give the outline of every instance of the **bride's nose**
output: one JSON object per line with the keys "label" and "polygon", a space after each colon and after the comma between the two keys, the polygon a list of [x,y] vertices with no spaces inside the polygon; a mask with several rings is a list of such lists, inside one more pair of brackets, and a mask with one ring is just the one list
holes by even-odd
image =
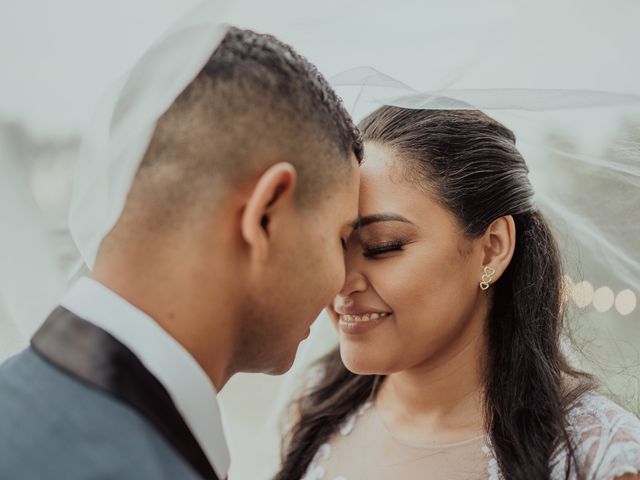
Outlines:
{"label": "bride's nose", "polygon": [[363,274],[359,271],[355,269],[351,268],[347,264],[347,268],[345,274],[345,281],[338,295],[338,296],[343,297],[348,297],[353,294],[365,291],[367,287],[367,283],[366,279]]}

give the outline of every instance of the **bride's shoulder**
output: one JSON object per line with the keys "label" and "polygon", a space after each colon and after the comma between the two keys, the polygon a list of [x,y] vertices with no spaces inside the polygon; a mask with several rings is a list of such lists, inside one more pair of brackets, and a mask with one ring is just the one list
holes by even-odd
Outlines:
{"label": "bride's shoulder", "polygon": [[[567,430],[574,446],[576,459],[585,478],[609,479],[632,473],[640,473],[640,419],[634,414],[603,395],[594,392],[584,394],[567,413]],[[555,452],[554,472],[562,472],[566,466],[568,453],[566,447]]]}
{"label": "bride's shoulder", "polygon": [[625,434],[632,443],[634,440],[640,444],[640,418],[604,395],[594,392],[584,393],[568,412],[567,419],[570,432],[582,438],[605,437],[611,440],[613,436]]}

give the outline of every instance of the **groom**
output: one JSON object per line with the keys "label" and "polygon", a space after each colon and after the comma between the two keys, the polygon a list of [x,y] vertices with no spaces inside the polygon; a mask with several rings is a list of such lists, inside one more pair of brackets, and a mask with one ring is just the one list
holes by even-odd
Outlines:
{"label": "groom", "polygon": [[299,342],[307,336],[310,324],[340,288],[344,278],[343,246],[357,215],[358,165],[363,152],[359,136],[338,98],[317,70],[288,46],[267,35],[231,28],[204,68],[160,118],[134,180],[121,217],[101,244],[92,275],[75,284],[35,335],[29,348],[0,365],[0,479],[51,479],[225,479],[229,463],[215,396],[236,372],[283,373],[290,368]]}

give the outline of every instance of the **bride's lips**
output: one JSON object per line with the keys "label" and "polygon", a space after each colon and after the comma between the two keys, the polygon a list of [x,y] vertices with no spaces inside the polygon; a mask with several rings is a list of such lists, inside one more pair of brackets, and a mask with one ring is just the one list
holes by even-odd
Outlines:
{"label": "bride's lips", "polygon": [[347,334],[361,334],[370,331],[386,321],[392,314],[389,312],[364,312],[360,314],[340,314],[338,323],[341,331]]}

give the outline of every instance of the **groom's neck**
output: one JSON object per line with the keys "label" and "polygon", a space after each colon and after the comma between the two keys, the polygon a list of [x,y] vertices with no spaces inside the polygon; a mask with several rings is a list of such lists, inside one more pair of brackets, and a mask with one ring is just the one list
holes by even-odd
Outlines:
{"label": "groom's neck", "polygon": [[222,274],[215,273],[224,271],[211,264],[196,266],[193,262],[202,262],[202,258],[196,258],[192,255],[184,255],[177,261],[173,259],[166,260],[158,250],[146,249],[146,251],[119,255],[110,254],[105,258],[98,258],[92,274],[94,278],[150,317],[188,351],[205,371],[219,392],[230,378],[229,367],[231,363],[233,331],[233,292],[229,291],[234,285]]}

